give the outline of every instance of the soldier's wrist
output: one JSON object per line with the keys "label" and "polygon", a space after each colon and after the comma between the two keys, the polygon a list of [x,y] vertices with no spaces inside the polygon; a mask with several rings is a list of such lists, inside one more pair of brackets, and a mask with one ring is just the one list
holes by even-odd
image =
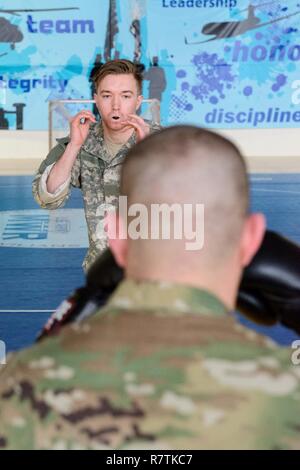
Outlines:
{"label": "soldier's wrist", "polygon": [[72,152],[72,153],[76,153],[77,154],[79,152],[82,145],[82,143],[75,142],[71,140],[68,144],[67,146],[68,150]]}

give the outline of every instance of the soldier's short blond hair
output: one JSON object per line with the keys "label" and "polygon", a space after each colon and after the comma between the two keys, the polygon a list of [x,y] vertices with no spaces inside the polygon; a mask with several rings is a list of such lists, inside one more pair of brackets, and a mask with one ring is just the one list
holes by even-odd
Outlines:
{"label": "soldier's short blond hair", "polygon": [[138,89],[138,93],[141,94],[142,92],[142,87],[143,77],[141,72],[137,65],[130,61],[125,59],[115,59],[107,62],[97,70],[93,78],[94,83],[96,91],[97,91],[99,85],[102,80],[108,75],[119,75],[121,74],[132,75],[136,81]]}

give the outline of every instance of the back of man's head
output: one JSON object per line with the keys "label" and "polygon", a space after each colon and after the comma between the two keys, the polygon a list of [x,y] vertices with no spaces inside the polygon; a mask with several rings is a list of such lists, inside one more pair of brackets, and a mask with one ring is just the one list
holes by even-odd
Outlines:
{"label": "back of man's head", "polygon": [[[259,245],[264,229],[263,220],[248,216],[249,198],[248,182],[245,162],[238,149],[232,142],[213,132],[192,126],[173,126],[150,136],[131,149],[124,162],[121,181],[121,194],[127,197],[128,208],[138,208],[132,204],[142,204],[148,211],[148,225],[144,231],[140,230],[144,237],[132,236],[129,229],[127,244],[123,251],[126,255],[122,262],[132,277],[162,278],[197,284],[197,280],[209,284],[212,278],[216,279],[223,276],[230,266],[236,284],[242,268],[248,263]],[[161,240],[153,239],[158,219],[153,220],[153,215],[162,204],[174,209],[170,220],[166,220],[166,216],[170,215],[170,211],[161,211],[165,217],[159,222],[163,225],[169,222],[169,239]],[[190,239],[194,233],[194,245]]]}

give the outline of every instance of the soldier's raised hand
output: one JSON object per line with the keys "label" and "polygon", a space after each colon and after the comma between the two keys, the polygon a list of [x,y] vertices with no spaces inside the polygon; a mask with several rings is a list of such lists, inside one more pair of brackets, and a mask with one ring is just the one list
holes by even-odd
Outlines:
{"label": "soldier's raised hand", "polygon": [[136,138],[137,142],[143,140],[146,136],[150,134],[150,126],[140,117],[134,114],[129,114],[126,121],[126,125],[134,128],[136,133]]}
{"label": "soldier's raised hand", "polygon": [[70,124],[70,140],[74,145],[78,146],[82,146],[86,139],[88,134],[91,123],[95,123],[96,119],[92,112],[87,110],[83,110],[78,113],[71,119]]}

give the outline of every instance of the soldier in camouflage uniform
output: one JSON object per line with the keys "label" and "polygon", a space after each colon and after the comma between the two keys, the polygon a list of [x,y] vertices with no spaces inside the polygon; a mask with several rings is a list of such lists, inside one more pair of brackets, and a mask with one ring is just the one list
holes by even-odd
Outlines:
{"label": "soldier in camouflage uniform", "polygon": [[103,228],[104,208],[111,205],[117,207],[119,191],[119,182],[121,165],[128,150],[138,141],[144,138],[147,134],[159,129],[158,125],[148,123],[135,114],[141,103],[142,76],[137,70],[134,64],[126,60],[114,60],[108,62],[95,73],[93,78],[97,92],[94,97],[102,119],[100,123],[96,123],[94,115],[88,111],[82,111],[72,119],[70,136],[58,140],[58,144],[52,149],[47,157],[41,164],[33,182],[33,194],[37,202],[42,208],[51,209],[57,209],[65,203],[70,194],[71,186],[81,188],[83,194],[85,214],[88,229],[89,249],[83,264],[86,271],[95,259],[107,246],[107,240]]}
{"label": "soldier in camouflage uniform", "polygon": [[290,351],[278,347],[270,340],[238,324],[228,312],[234,305],[241,271],[257,250],[264,231],[264,220],[261,214],[248,215],[248,187],[244,163],[237,149],[225,139],[210,132],[190,127],[174,127],[149,137],[129,151],[122,169],[121,193],[128,196],[129,203],[197,201],[205,204],[205,242],[203,250],[187,252],[184,240],[111,239],[111,247],[118,261],[126,269],[126,278],[111,297],[106,307],[85,322],[64,328],[59,336],[50,338],[12,358],[0,375],[0,447],[9,449],[299,449],[300,369],[292,364]]}

